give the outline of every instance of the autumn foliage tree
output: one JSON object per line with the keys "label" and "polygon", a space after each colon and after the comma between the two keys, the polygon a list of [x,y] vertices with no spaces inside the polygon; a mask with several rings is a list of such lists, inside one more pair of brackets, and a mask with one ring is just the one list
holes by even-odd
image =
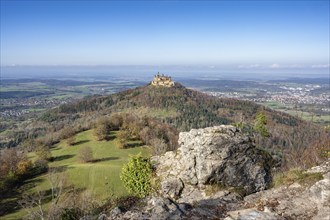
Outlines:
{"label": "autumn foliage tree", "polygon": [[6,190],[11,187],[13,187],[13,184],[16,183],[22,182],[23,179],[27,177],[30,172],[32,168],[32,163],[27,157],[25,153],[14,148],[7,148],[0,151],[0,191]]}

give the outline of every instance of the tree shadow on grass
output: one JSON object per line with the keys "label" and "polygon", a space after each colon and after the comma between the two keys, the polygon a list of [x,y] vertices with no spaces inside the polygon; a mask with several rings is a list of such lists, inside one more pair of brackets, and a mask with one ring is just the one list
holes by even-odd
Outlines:
{"label": "tree shadow on grass", "polygon": [[76,142],[72,145],[74,146],[79,145],[90,142],[89,140],[81,140]]}
{"label": "tree shadow on grass", "polygon": [[[22,193],[26,192],[33,188],[39,184],[44,181],[41,179],[29,179],[24,181],[20,187],[13,190],[9,190],[5,192],[1,192],[0,197],[0,217],[8,214],[13,213],[21,209],[22,208],[19,204],[20,199],[21,201]],[[15,187],[17,186],[12,186]]]}
{"label": "tree shadow on grass", "polygon": [[65,171],[70,168],[66,165],[61,165],[63,166],[58,166],[49,168],[49,172],[60,173]]}
{"label": "tree shadow on grass", "polygon": [[18,197],[13,196],[14,197],[9,197],[0,200],[0,217],[4,215],[6,215],[17,211],[22,208],[18,205],[19,198],[18,198],[19,195],[16,196]]}
{"label": "tree shadow on grass", "polygon": [[41,183],[42,182],[44,181],[41,179],[29,179],[23,182],[25,183],[21,186],[20,191],[28,191],[28,190],[33,188],[34,187],[35,187]]}
{"label": "tree shadow on grass", "polygon": [[116,134],[112,133],[110,133],[106,138],[107,141],[110,141],[115,139],[116,138]]}
{"label": "tree shadow on grass", "polygon": [[69,155],[63,155],[52,158],[52,160],[53,162],[58,161],[69,159],[75,156],[71,154],[67,154]]}
{"label": "tree shadow on grass", "polygon": [[107,157],[105,158],[95,159],[90,162],[94,163],[106,161],[119,159],[119,157]]}
{"label": "tree shadow on grass", "polygon": [[126,143],[124,147],[125,149],[130,148],[138,147],[143,146],[143,143],[137,142],[139,143]]}
{"label": "tree shadow on grass", "polygon": [[117,137],[113,135],[109,135],[111,136],[107,136],[105,140],[107,141],[111,141],[115,139]]}

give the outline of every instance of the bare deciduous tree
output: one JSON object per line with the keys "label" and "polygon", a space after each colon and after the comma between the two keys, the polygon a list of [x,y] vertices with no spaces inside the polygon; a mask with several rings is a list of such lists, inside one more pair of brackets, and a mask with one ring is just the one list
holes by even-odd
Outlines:
{"label": "bare deciduous tree", "polygon": [[20,206],[25,209],[28,213],[27,218],[30,219],[42,219],[55,220],[60,219],[60,215],[62,207],[60,207],[59,202],[64,190],[67,178],[64,174],[59,172],[55,168],[47,173],[47,178],[49,182],[50,186],[51,194],[51,202],[48,208],[48,211],[45,210],[44,206],[47,196],[44,191],[38,189],[35,193],[23,196],[23,197],[19,202]]}
{"label": "bare deciduous tree", "polygon": [[78,151],[77,157],[79,161],[84,163],[89,162],[91,162],[93,159],[93,154],[92,149],[88,146],[85,146],[81,147]]}
{"label": "bare deciduous tree", "polygon": [[45,198],[45,193],[39,189],[37,189],[37,192],[33,194],[25,195],[24,195],[22,199],[18,202],[21,207],[25,209],[28,213],[28,215],[26,217],[29,219],[39,219],[43,220],[46,218],[46,214],[43,205],[43,201]]}

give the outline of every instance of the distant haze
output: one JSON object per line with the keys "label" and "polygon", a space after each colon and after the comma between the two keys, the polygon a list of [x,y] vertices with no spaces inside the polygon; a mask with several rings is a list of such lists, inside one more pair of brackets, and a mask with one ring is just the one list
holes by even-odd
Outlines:
{"label": "distant haze", "polygon": [[181,66],[207,66],[211,72],[214,66],[223,70],[229,69],[240,72],[267,72],[265,70],[289,69],[281,72],[301,72],[301,69],[312,69],[311,74],[329,70],[329,1],[185,1],[166,1],[162,2],[140,1],[6,1],[1,1],[1,66],[22,65],[139,65],[166,66],[170,65]]}
{"label": "distant haze", "polygon": [[180,81],[180,79],[223,79],[246,80],[258,80],[281,79],[296,77],[306,78],[317,77],[329,78],[329,74],[328,69],[312,69],[314,68],[296,69],[289,68],[283,69],[237,69],[203,66],[1,66],[1,79],[22,78],[43,78],[66,79],[70,79],[79,80],[83,79],[90,80],[121,80],[119,79],[142,81],[150,81],[154,75],[158,72],[163,74],[172,76],[176,81]]}

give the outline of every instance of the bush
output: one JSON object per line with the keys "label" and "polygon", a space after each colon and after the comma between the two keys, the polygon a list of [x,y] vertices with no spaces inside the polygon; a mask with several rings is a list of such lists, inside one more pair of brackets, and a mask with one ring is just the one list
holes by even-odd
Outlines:
{"label": "bush", "polygon": [[150,161],[150,159],[144,158],[140,155],[139,155],[131,157],[128,163],[123,166],[120,177],[128,191],[134,195],[138,197],[142,198],[148,195],[152,192],[153,189],[152,184],[152,167]]}
{"label": "bush", "polygon": [[164,140],[163,139],[155,138],[150,141],[150,145],[152,146],[154,156],[155,155],[161,155],[168,151],[168,147]]}
{"label": "bush", "polygon": [[118,114],[119,113],[115,113],[111,115],[110,118],[110,123],[111,129],[115,130],[119,130],[123,123],[123,119],[122,115]]}
{"label": "bush", "polygon": [[66,143],[70,146],[76,145],[75,144],[75,137],[73,136],[71,137],[69,137],[66,141]]}
{"label": "bush", "polygon": [[77,157],[79,161],[84,163],[89,162],[91,162],[93,159],[93,154],[92,149],[88,146],[84,146],[82,147],[78,150]]}
{"label": "bush", "polygon": [[96,138],[96,140],[100,141],[104,140],[108,140],[109,138],[109,134],[111,129],[111,125],[108,117],[101,117],[96,121],[95,128],[93,131],[93,133]]}
{"label": "bush", "polygon": [[108,126],[104,124],[99,124],[93,131],[93,135],[94,135],[97,141],[107,140],[109,139],[109,135],[110,131],[109,126]]}
{"label": "bush", "polygon": [[36,156],[37,154],[38,158],[43,160],[50,161],[52,158],[51,152],[49,148],[46,146],[39,146],[36,151]]}
{"label": "bush", "polygon": [[119,144],[120,148],[125,148],[130,138],[130,135],[128,130],[121,130],[117,133],[117,137],[119,140]]}
{"label": "bush", "polygon": [[59,137],[60,139],[64,139],[74,136],[76,133],[75,129],[73,127],[69,126],[64,128],[60,131]]}

